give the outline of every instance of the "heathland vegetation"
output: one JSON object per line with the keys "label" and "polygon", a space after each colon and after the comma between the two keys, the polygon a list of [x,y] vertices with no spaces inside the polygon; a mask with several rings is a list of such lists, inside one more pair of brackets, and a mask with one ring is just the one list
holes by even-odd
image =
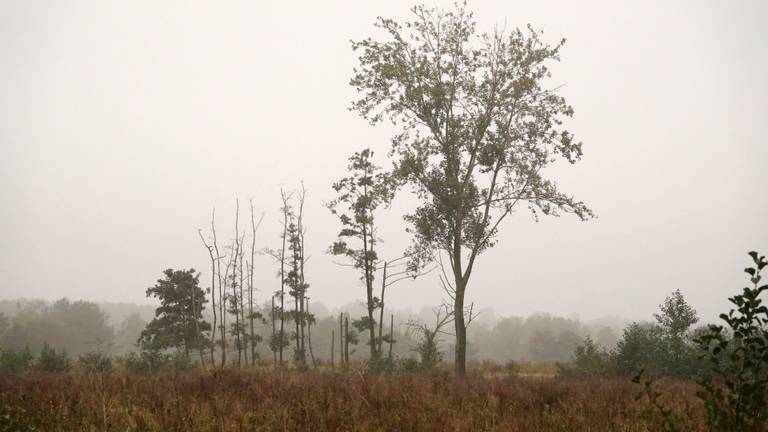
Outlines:
{"label": "heathland vegetation", "polygon": [[[308,212],[315,211],[304,187],[280,190],[278,247],[257,246],[256,233],[262,224],[252,200],[245,219],[237,200],[233,228],[224,235],[214,209],[208,227],[197,232],[208,264],[202,273],[190,268],[163,270],[158,280],[144,292],[159,305],[150,313],[124,313],[117,319],[95,303],[62,299],[51,304],[37,301],[5,302],[0,317],[0,430],[603,430],[608,431],[687,430],[760,431],[768,425],[768,311],[759,297],[768,287],[759,285],[766,258],[752,251],[748,273],[751,285],[729,299],[735,308],[721,317],[725,324],[697,326],[699,318],[680,290],[672,291],[649,321],[616,326],[542,315],[491,320],[481,318],[466,292],[477,289],[470,278],[484,252],[496,244],[504,221],[526,207],[535,218],[570,214],[585,222],[595,216],[590,207],[560,189],[546,169],[559,160],[573,164],[582,157],[582,146],[564,124],[575,111],[550,83],[550,64],[559,60],[564,41],[551,45],[532,27],[481,33],[465,4],[446,12],[417,5],[410,21],[379,19],[375,26],[386,36],[351,42],[359,60],[350,81],[358,96],[349,109],[374,125],[389,120],[396,126],[388,155],[390,170],[377,165],[370,147],[350,156],[346,174],[329,183],[337,197],[324,205],[339,220],[338,237],[323,248],[359,273],[360,295],[345,308],[331,312],[322,305],[323,287],[313,285],[306,244]],[[399,281],[428,275],[443,287],[444,297],[419,314],[401,314],[386,303],[387,290]],[[417,207],[403,215],[411,245],[396,256],[383,256],[378,217],[396,195],[410,193],[418,199]],[[273,287],[257,287],[253,278],[258,271],[278,273]],[[274,258],[274,268],[257,269],[256,255]]]}

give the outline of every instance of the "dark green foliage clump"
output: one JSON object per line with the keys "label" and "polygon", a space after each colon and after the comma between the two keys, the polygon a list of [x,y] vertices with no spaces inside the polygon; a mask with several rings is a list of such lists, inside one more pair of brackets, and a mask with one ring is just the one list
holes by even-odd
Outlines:
{"label": "dark green foliage clump", "polygon": [[6,349],[0,350],[0,373],[21,373],[30,369],[34,357],[28,347],[21,350]]}
{"label": "dark green foliage clump", "polygon": [[54,348],[47,344],[45,344],[40,352],[39,357],[37,361],[36,368],[41,371],[48,372],[68,372],[71,368],[71,362],[65,350],[57,351]]}
{"label": "dark green foliage clump", "polygon": [[[729,326],[711,325],[693,340],[708,363],[704,373],[697,381],[701,388],[695,395],[704,402],[707,424],[712,430],[725,431],[764,431],[768,425],[768,309],[763,303],[760,294],[768,289],[768,285],[757,286],[762,278],[759,272],[768,265],[764,257],[753,251],[749,253],[755,266],[744,269],[750,276],[751,287],[745,287],[741,294],[728,298],[737,308],[719,316]],[[664,431],[686,430],[678,425],[681,421],[673,417],[673,411],[660,401],[662,394],[653,388],[653,379],[645,376],[641,369],[632,382],[644,385],[636,400],[646,396],[657,413],[656,418]]]}
{"label": "dark green foliage clump", "polygon": [[157,280],[156,285],[147,289],[146,293],[147,297],[157,297],[161,302],[161,306],[157,308],[155,318],[148,323],[139,340],[140,345],[146,350],[183,349],[187,355],[191,349],[201,349],[207,345],[207,337],[202,333],[211,330],[211,325],[202,318],[203,305],[207,302],[205,293],[199,286],[199,276],[194,269],[175,271],[167,268],[164,272],[165,278]]}
{"label": "dark green foliage clump", "polygon": [[688,305],[680,291],[676,290],[660,306],[660,313],[654,315],[657,323],[633,323],[626,327],[615,348],[609,352],[599,346],[589,337],[576,347],[571,364],[559,366],[562,376],[631,375],[642,369],[656,375],[683,378],[692,378],[700,374],[704,366],[700,358],[700,353],[694,343],[690,327],[699,320],[695,310]]}
{"label": "dark green foliage clump", "polygon": [[142,374],[150,374],[172,370],[179,371],[186,371],[195,369],[195,364],[188,355],[181,351],[176,351],[172,353],[163,353],[155,351],[143,351],[139,352],[130,352],[123,357],[123,365],[127,371]]}
{"label": "dark green foliage clump", "polygon": [[601,347],[590,337],[586,337],[582,343],[578,345],[573,355],[572,365],[558,365],[559,373],[561,376],[574,377],[589,377],[598,376],[606,373],[610,358],[610,354],[605,349]]}
{"label": "dark green foliage clump", "polygon": [[94,351],[80,355],[78,360],[81,370],[86,373],[107,373],[112,372],[113,366],[111,357],[107,354],[100,351]]}
{"label": "dark green foliage clump", "polygon": [[709,331],[696,339],[696,343],[705,354],[705,358],[712,370],[698,381],[702,388],[697,394],[705,403],[709,424],[718,430],[726,430],[755,431],[764,430],[768,422],[768,324],[768,309],[759,296],[768,289],[768,285],[757,286],[762,278],[760,273],[768,264],[764,256],[760,256],[754,251],[749,253],[755,266],[746,268],[745,272],[749,274],[752,287],[744,287],[742,293],[728,299],[737,308],[719,316],[728,326],[712,325],[708,327]]}

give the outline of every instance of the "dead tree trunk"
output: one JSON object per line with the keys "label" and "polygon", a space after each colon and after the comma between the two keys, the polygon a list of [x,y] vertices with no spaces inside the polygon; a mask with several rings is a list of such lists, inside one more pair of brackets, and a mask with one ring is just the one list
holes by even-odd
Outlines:
{"label": "dead tree trunk", "polygon": [[[239,309],[238,288],[242,289],[238,284],[238,267],[240,270],[239,278],[241,283],[243,279],[242,272],[242,256],[240,248],[239,219],[239,200],[236,200],[235,231],[234,258],[232,278],[232,293],[233,297],[231,302],[233,311],[235,316],[235,326],[234,331],[236,346],[238,354],[237,365],[239,369],[241,367],[242,349],[242,342],[240,336],[240,316]],[[240,264],[238,265],[238,258]]]}
{"label": "dead tree trunk", "polygon": [[[213,247],[206,242],[201,230],[197,230],[202,242],[207,250],[211,261],[211,284],[210,291],[212,304],[213,320],[210,337],[210,357],[211,363],[215,368],[215,341],[217,318],[215,285],[216,277],[216,260],[213,254]],[[214,217],[212,214],[212,227],[214,223]]]}
{"label": "dead tree trunk", "polygon": [[391,314],[390,325],[389,347],[388,354],[388,358],[391,362],[392,358],[392,354],[394,339],[394,329],[393,320],[394,316],[395,315]]}
{"label": "dead tree trunk", "polygon": [[339,318],[339,327],[340,331],[339,344],[339,349],[340,367],[343,368],[344,362],[344,335],[343,316],[343,312],[341,312]]}
{"label": "dead tree trunk", "polygon": [[[272,335],[271,342],[275,344],[276,338],[276,319],[275,312],[276,314],[275,305],[275,297],[274,294],[271,298],[271,315],[272,331]],[[273,356],[273,360],[276,367],[278,363],[277,350],[275,346],[272,346]]]}
{"label": "dead tree trunk", "polygon": [[[215,251],[216,259],[216,272],[218,284],[219,310],[220,327],[221,363],[220,367],[223,369],[226,362],[226,335],[225,328],[226,324],[225,309],[225,294],[223,286],[226,280],[226,277],[222,277],[221,266],[222,258],[218,245],[214,218],[212,214],[211,226],[213,239],[213,250]],[[215,335],[216,327],[212,328],[212,337]]]}
{"label": "dead tree trunk", "polygon": [[[316,362],[313,352],[312,344],[311,333],[312,320],[308,319],[307,322],[307,343],[311,361],[314,369],[318,368]],[[310,316],[309,307],[309,303],[306,299],[306,313],[308,317]]]}
{"label": "dead tree trunk", "polygon": [[281,196],[283,203],[282,211],[284,217],[282,239],[282,246],[280,252],[280,277],[281,281],[280,298],[280,317],[279,346],[279,365],[283,365],[284,332],[285,310],[284,306],[285,288],[285,258],[288,222],[288,218],[290,211],[290,207],[288,201],[290,197],[281,187]]}
{"label": "dead tree trunk", "polygon": [[335,342],[335,330],[332,330],[331,346],[330,355],[330,359],[332,370],[335,370],[335,364],[334,360],[335,348],[334,344]]}
{"label": "dead tree trunk", "polygon": [[250,331],[249,335],[251,351],[251,366],[255,368],[256,350],[256,339],[254,329],[254,320],[253,303],[254,285],[253,281],[254,275],[255,249],[255,242],[256,232],[264,218],[263,212],[257,224],[255,221],[254,214],[253,199],[250,199],[249,203],[250,203],[251,216],[252,238],[250,253],[251,257],[249,268],[248,309],[249,313],[248,314]]}
{"label": "dead tree trunk", "polygon": [[378,337],[378,352],[380,356],[382,353],[382,347],[383,341],[382,337],[383,327],[384,303],[384,299],[386,283],[387,279],[387,261],[384,262],[382,280],[381,286],[380,301],[379,308],[380,306]]}
{"label": "dead tree trunk", "polygon": [[347,315],[344,320],[345,344],[344,349],[344,353],[345,367],[349,367],[349,319]]}

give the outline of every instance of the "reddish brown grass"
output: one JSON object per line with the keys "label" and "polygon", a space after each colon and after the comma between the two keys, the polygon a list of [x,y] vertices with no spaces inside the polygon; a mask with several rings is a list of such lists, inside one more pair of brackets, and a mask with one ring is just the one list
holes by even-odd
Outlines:
{"label": "reddish brown grass", "polygon": [[[32,427],[47,431],[97,430],[134,431],[207,431],[211,430],[256,431],[492,431],[649,431],[658,427],[658,419],[645,401],[634,402],[637,386],[623,379],[570,380],[521,378],[515,379],[454,378],[446,373],[380,376],[355,373],[342,374],[287,371],[241,372],[229,371],[215,374],[196,373],[144,376],[119,373],[108,375],[81,375],[77,374],[0,376],[0,430],[26,430]],[[705,431],[702,408],[692,396],[694,385],[680,382],[661,382],[658,387],[664,394],[665,403],[675,408],[676,419],[684,431]]]}

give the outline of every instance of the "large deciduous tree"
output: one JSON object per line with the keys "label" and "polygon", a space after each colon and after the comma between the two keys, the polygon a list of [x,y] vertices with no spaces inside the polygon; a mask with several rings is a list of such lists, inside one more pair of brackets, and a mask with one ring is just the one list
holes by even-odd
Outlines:
{"label": "large deciduous tree", "polygon": [[414,212],[405,216],[415,237],[411,253],[417,263],[431,260],[439,253],[447,254],[451,269],[456,342],[455,365],[457,374],[465,374],[466,340],[465,293],[477,256],[494,244],[500,223],[522,203],[527,203],[534,215],[572,213],[584,220],[594,216],[585,204],[560,191],[554,182],[544,176],[544,168],[560,157],[573,164],[582,156],[581,145],[563,126],[563,118],[573,115],[573,109],[557,91],[546,87],[545,81],[550,77],[548,63],[558,60],[563,41],[553,46],[543,42],[541,33],[531,29],[497,30],[490,34],[478,34],[472,14],[460,5],[448,12],[417,6],[413,8],[413,19],[402,23],[380,17],[376,25],[388,35],[385,41],[366,39],[352,42],[353,49],[359,52],[359,63],[350,82],[360,95],[351,108],[374,124],[387,118],[403,128],[391,141],[396,177],[411,186],[422,202]]}

